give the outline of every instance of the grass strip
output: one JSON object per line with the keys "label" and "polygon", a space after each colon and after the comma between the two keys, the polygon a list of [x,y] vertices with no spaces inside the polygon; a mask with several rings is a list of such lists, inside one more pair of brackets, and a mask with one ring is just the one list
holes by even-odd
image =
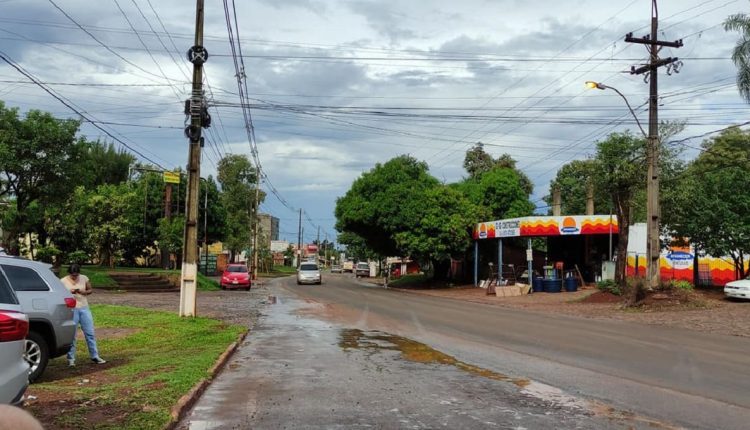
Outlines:
{"label": "grass strip", "polygon": [[[222,352],[246,330],[243,326],[227,325],[221,321],[205,318],[180,318],[175,314],[122,306],[104,305],[91,305],[97,330],[103,335],[98,338],[99,353],[109,361],[103,366],[89,362],[85,343],[79,336],[77,357],[79,365],[71,370],[64,359],[52,360],[40,383],[31,386],[40,400],[29,406],[33,414],[41,419],[47,428],[161,429],[169,422],[171,409],[178,399],[202,379],[209,376],[208,372]],[[62,414],[44,413],[56,404],[44,404],[44,398],[55,399],[63,395],[68,404]]]}

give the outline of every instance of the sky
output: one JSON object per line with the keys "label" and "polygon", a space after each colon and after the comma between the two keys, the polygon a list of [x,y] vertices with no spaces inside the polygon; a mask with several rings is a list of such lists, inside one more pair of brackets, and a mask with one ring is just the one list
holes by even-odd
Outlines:
{"label": "sky", "polygon": [[[428,163],[431,175],[448,184],[464,179],[464,153],[479,141],[492,156],[509,153],[534,183],[533,201],[543,213],[549,184],[562,164],[594,155],[596,142],[617,131],[641,132],[623,100],[613,90],[588,89],[584,83],[590,79],[620,90],[646,129],[648,88],[643,75],[630,75],[630,67],[644,64],[649,57],[645,46],[623,42],[627,32],[638,38],[650,34],[651,0],[616,1],[414,0],[227,0],[233,36],[238,36],[243,68],[258,159],[265,177],[261,187],[268,195],[260,210],[280,219],[280,238],[296,243],[300,208],[305,244],[317,238],[336,240],[334,206],[362,173],[403,153]],[[0,0],[0,53],[32,76],[41,86],[0,60],[0,99],[9,107],[46,110],[61,118],[85,118],[80,135],[125,146],[140,161],[172,170],[187,165],[188,142],[184,135],[184,100],[190,96],[192,68],[185,54],[194,41],[196,3],[182,0]],[[703,139],[721,129],[747,121],[747,105],[737,93],[731,53],[740,35],[722,29],[728,15],[750,12],[749,0],[659,0],[659,40],[684,40],[681,48],[663,48],[659,56],[680,58],[678,69],[659,69],[659,119],[685,121],[686,127],[674,140],[687,158],[694,157]],[[205,0],[205,46],[209,53],[204,82],[213,127],[206,129],[200,175],[215,175],[218,160],[229,153],[251,156],[252,145],[245,126],[223,1]]]}

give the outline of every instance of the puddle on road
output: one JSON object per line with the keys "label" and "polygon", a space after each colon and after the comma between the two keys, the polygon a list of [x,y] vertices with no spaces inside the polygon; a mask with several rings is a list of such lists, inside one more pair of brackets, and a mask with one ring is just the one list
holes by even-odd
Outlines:
{"label": "puddle on road", "polygon": [[452,366],[471,374],[494,380],[512,383],[519,387],[523,388],[529,385],[530,381],[526,379],[514,378],[486,369],[463,362],[419,342],[399,336],[377,331],[370,331],[366,332],[358,329],[344,329],[341,333],[340,347],[345,350],[350,349],[369,350],[373,351],[382,350],[399,351],[404,359],[414,362],[429,364],[434,363]]}

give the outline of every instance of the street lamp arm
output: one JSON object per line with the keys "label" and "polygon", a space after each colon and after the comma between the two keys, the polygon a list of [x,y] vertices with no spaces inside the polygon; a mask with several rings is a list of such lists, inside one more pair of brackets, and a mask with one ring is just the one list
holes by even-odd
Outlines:
{"label": "street lamp arm", "polygon": [[603,90],[610,89],[616,92],[625,102],[630,112],[633,116],[644,138],[648,138],[648,134],[644,130],[635,112],[632,108],[627,99],[617,88],[593,81],[586,81],[586,85],[592,88]]}

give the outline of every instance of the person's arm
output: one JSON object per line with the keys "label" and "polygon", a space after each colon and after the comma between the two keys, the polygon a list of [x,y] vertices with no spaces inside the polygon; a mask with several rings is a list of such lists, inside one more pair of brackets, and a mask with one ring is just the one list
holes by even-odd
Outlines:
{"label": "person's arm", "polygon": [[80,294],[84,295],[88,295],[92,294],[93,290],[90,282],[87,278],[85,285],[85,290],[81,291]]}

